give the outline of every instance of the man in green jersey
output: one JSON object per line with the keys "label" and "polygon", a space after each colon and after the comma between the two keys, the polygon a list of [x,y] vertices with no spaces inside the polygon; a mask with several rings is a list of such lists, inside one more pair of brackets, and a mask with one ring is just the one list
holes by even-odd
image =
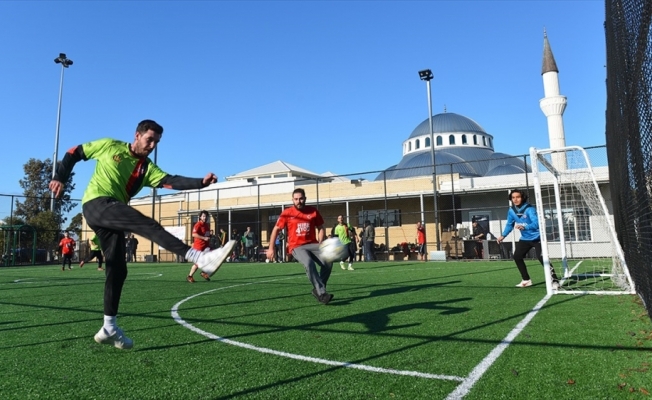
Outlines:
{"label": "man in green jersey", "polygon": [[89,252],[85,259],[80,262],[79,267],[81,268],[87,263],[94,259],[92,258],[97,258],[98,262],[98,270],[102,271],[103,257],[102,253],[100,249],[100,241],[96,233],[92,238],[88,240],[89,248]]}
{"label": "man in green jersey", "polygon": [[57,165],[54,177],[48,186],[57,198],[63,193],[63,186],[78,161],[96,160],[96,167],[82,199],[83,215],[88,225],[98,235],[106,263],[104,297],[104,325],[94,337],[95,341],[102,344],[109,344],[121,349],[130,349],[134,342],[124,335],[116,322],[121,293],[127,276],[125,231],[133,232],[198,265],[201,270],[211,276],[215,273],[235,245],[231,241],[222,248],[203,253],[190,247],[165,230],[159,223],[129,206],[128,202],[145,186],[180,190],[199,189],[217,181],[217,177],[212,172],[201,178],[189,178],[165,173],[148,158],[161,139],[163,128],[153,120],[145,120],[138,123],[132,144],[107,138],[90,142],[71,148]]}
{"label": "man in green jersey", "polygon": [[[352,264],[355,259],[355,252],[352,248],[351,243],[352,243],[350,226],[344,220],[343,216],[340,215],[337,217],[338,225],[335,226],[334,231],[335,234],[340,240],[343,244],[347,245],[348,253],[348,270],[354,271]],[[343,270],[347,269],[344,264],[345,259],[340,261],[340,266]]]}

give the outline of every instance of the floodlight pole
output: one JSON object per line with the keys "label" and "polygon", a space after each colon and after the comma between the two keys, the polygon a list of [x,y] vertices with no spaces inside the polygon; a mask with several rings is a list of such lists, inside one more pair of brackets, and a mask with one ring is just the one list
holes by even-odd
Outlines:
{"label": "floodlight pole", "polygon": [[[56,173],[56,169],[58,157],[59,132],[60,128],[60,117],[61,113],[62,99],[64,76],[64,70],[74,63],[73,61],[67,58],[65,53],[60,53],[58,57],[53,61],[56,63],[61,65],[60,86],[59,91],[58,106],[56,127],[55,140],[55,145],[53,158],[52,165],[52,179],[54,179]],[[50,211],[54,212],[55,194],[51,193]]]}
{"label": "floodlight pole", "polygon": [[437,179],[435,157],[435,144],[433,128],[432,115],[431,85],[430,82],[433,77],[431,70],[427,69],[419,72],[420,79],[426,81],[427,88],[428,106],[429,132],[431,141],[430,145],[431,153],[431,159],[433,170],[433,188],[434,210],[434,216],[436,240],[436,247],[439,252],[441,249],[439,230],[438,198]]}

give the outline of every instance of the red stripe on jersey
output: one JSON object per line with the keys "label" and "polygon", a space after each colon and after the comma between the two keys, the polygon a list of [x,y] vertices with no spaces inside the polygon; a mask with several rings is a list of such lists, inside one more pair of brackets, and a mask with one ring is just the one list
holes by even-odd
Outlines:
{"label": "red stripe on jersey", "polygon": [[126,188],[126,192],[129,197],[131,197],[130,192],[131,194],[135,185],[141,182],[142,175],[144,171],[144,165],[147,160],[146,158],[141,158],[136,165],[133,170],[127,183]]}

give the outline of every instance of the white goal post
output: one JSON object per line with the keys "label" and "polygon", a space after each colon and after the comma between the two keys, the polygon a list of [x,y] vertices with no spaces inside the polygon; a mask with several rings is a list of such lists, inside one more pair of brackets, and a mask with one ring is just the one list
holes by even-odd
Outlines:
{"label": "white goal post", "polygon": [[[534,189],[540,229],[545,278],[548,294],[635,294],[634,286],[624,258],[623,252],[617,238],[612,218],[595,175],[600,175],[602,181],[608,182],[608,168],[604,167],[593,168],[586,150],[576,145],[557,149],[542,149],[530,148]],[[553,287],[550,269],[552,265],[560,279],[559,289]]]}

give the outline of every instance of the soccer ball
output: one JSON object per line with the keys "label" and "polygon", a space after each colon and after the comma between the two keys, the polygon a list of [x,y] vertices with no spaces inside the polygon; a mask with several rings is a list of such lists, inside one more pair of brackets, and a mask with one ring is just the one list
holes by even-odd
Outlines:
{"label": "soccer ball", "polygon": [[343,260],[344,258],[348,256],[348,245],[342,243],[339,238],[335,237],[324,240],[319,246],[320,250],[320,257],[323,261],[330,262],[334,262]]}

